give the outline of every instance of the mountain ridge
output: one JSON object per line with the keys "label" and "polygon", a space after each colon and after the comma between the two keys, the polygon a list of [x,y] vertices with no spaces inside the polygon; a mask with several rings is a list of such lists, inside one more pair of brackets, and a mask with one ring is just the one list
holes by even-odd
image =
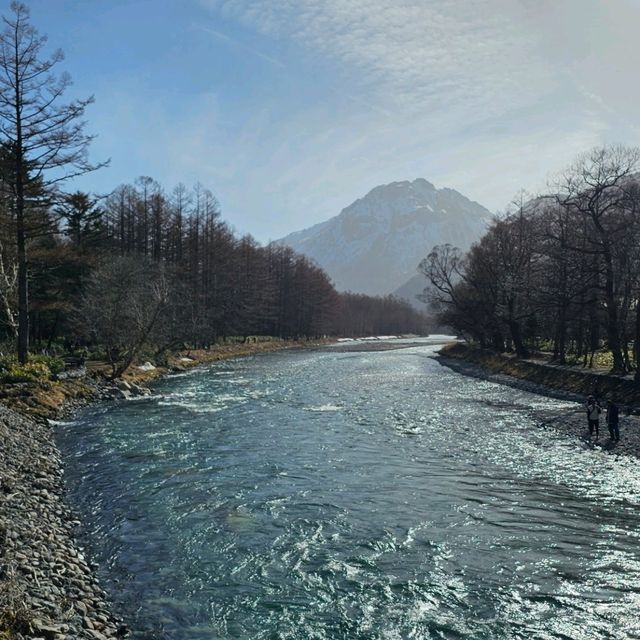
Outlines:
{"label": "mountain ridge", "polygon": [[287,245],[311,258],[327,271],[339,290],[378,295],[392,294],[415,274],[417,266],[434,245],[448,242],[466,250],[480,236],[492,214],[487,209],[451,188],[438,189],[423,177],[410,181],[399,181],[377,186],[345,208],[336,216],[307,228],[292,233],[276,242]]}

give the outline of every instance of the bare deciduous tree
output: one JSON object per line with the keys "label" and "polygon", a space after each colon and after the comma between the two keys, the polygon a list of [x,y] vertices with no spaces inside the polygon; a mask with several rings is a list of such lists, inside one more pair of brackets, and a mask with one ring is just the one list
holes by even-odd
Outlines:
{"label": "bare deciduous tree", "polygon": [[157,326],[169,299],[168,285],[163,266],[140,257],[124,256],[105,260],[94,271],[88,280],[79,313],[81,328],[86,336],[104,346],[107,358],[112,368],[112,379],[120,376],[131,364],[140,352]]}
{"label": "bare deciduous tree", "polygon": [[16,264],[7,258],[2,244],[0,241],[0,302],[4,316],[4,322],[7,328],[9,335],[14,339],[17,335],[17,276],[18,270]]}
{"label": "bare deciduous tree", "polygon": [[626,234],[632,221],[628,214],[633,207],[628,206],[634,199],[630,190],[633,183],[630,179],[640,168],[640,149],[620,146],[595,148],[577,159],[560,180],[557,198],[558,203],[575,216],[577,223],[581,218],[588,223],[585,246],[568,246],[572,249],[596,256],[601,264],[603,279],[602,289],[607,318],[606,326],[608,343],[613,357],[613,372],[622,373],[626,370],[621,339],[620,316],[621,311],[616,290],[615,248],[622,234]]}
{"label": "bare deciduous tree", "polygon": [[66,179],[95,170],[105,164],[90,164],[87,154],[92,137],[85,134],[83,116],[93,98],[60,103],[71,82],[68,74],[54,75],[55,68],[64,58],[59,50],[47,57],[44,50],[48,40],[29,23],[29,10],[24,3],[12,1],[10,17],[3,16],[4,31],[0,34],[0,137],[10,159],[10,167],[2,177],[2,185],[8,192],[16,223],[16,248],[18,267],[17,281],[18,291],[18,358],[24,363],[28,356],[29,317],[27,245],[28,226],[26,218],[35,193],[52,195]]}

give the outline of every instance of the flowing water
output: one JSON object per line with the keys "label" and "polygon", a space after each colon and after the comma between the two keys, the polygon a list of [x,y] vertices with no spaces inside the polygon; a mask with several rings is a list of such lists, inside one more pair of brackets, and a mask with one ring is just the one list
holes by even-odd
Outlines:
{"label": "flowing water", "polygon": [[92,408],[60,429],[59,441],[67,460],[69,498],[86,521],[84,537],[113,600],[135,630],[133,638],[358,639],[553,639],[640,638],[640,462],[589,448],[582,441],[540,426],[540,412],[576,409],[574,405],[453,373],[432,358],[435,347],[426,345],[392,351],[343,353],[338,349],[273,353],[221,363],[160,382],[151,398]]}

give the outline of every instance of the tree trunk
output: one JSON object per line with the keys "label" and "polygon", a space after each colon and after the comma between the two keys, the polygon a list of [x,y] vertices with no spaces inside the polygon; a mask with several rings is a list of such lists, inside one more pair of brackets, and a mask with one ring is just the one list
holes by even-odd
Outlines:
{"label": "tree trunk", "polygon": [[16,238],[18,269],[17,279],[18,295],[18,360],[22,365],[28,360],[29,336],[28,278],[28,271],[26,242],[24,188],[22,172],[23,171],[21,154],[20,150],[16,150],[16,163],[15,163],[17,175],[16,184]]}
{"label": "tree trunk", "polygon": [[51,348],[52,343],[56,336],[60,318],[61,314],[60,309],[56,313],[54,323],[49,336],[46,348],[47,354]]}
{"label": "tree trunk", "polygon": [[[22,120],[23,98],[21,94],[22,88],[22,81],[19,65],[15,64],[14,79],[15,102],[13,106],[15,110],[16,142],[14,150],[15,158],[16,216],[16,240],[18,267],[18,359],[21,364],[26,363],[28,358],[29,338],[28,277],[28,270],[26,244],[24,165],[24,158]],[[15,60],[19,60],[18,41],[16,38],[15,45]]]}
{"label": "tree trunk", "polygon": [[559,364],[563,365],[566,364],[566,336],[567,332],[566,311],[566,306],[563,302],[560,307],[556,331],[556,336],[554,348],[554,355],[553,360]]}
{"label": "tree trunk", "polygon": [[589,322],[589,350],[588,367],[593,369],[593,364],[594,356],[600,345],[600,326],[595,299],[593,298],[590,305]]}
{"label": "tree trunk", "polygon": [[622,374],[626,372],[621,346],[618,323],[617,305],[615,297],[613,268],[611,255],[608,249],[605,249],[604,255],[605,261],[605,297],[607,308],[607,337],[609,346],[613,359],[612,373]]}
{"label": "tree trunk", "polygon": [[634,342],[635,363],[636,369],[634,379],[635,385],[640,385],[640,299],[636,303],[635,331]]}
{"label": "tree trunk", "polygon": [[518,322],[514,320],[510,320],[508,324],[515,351],[518,357],[523,358],[527,358],[529,355],[528,351],[525,346],[522,338],[520,326]]}

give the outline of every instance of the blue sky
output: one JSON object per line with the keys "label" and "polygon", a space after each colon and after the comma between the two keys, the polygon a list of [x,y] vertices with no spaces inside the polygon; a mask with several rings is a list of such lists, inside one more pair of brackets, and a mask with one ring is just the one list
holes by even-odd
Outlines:
{"label": "blue sky", "polygon": [[88,130],[99,135],[91,150],[95,161],[111,157],[111,166],[78,182],[77,187],[105,192],[140,175],[151,175],[169,190],[176,184],[200,182],[213,191],[221,202],[224,218],[238,230],[264,242],[327,219],[378,184],[422,176],[439,186],[451,186],[493,210],[503,209],[521,188],[535,194],[579,153],[601,143],[640,144],[640,84],[638,80],[640,2],[635,0],[143,0],[31,0],[32,23],[67,55],[61,68],[71,73],[78,96],[95,95],[96,101],[87,112]]}

